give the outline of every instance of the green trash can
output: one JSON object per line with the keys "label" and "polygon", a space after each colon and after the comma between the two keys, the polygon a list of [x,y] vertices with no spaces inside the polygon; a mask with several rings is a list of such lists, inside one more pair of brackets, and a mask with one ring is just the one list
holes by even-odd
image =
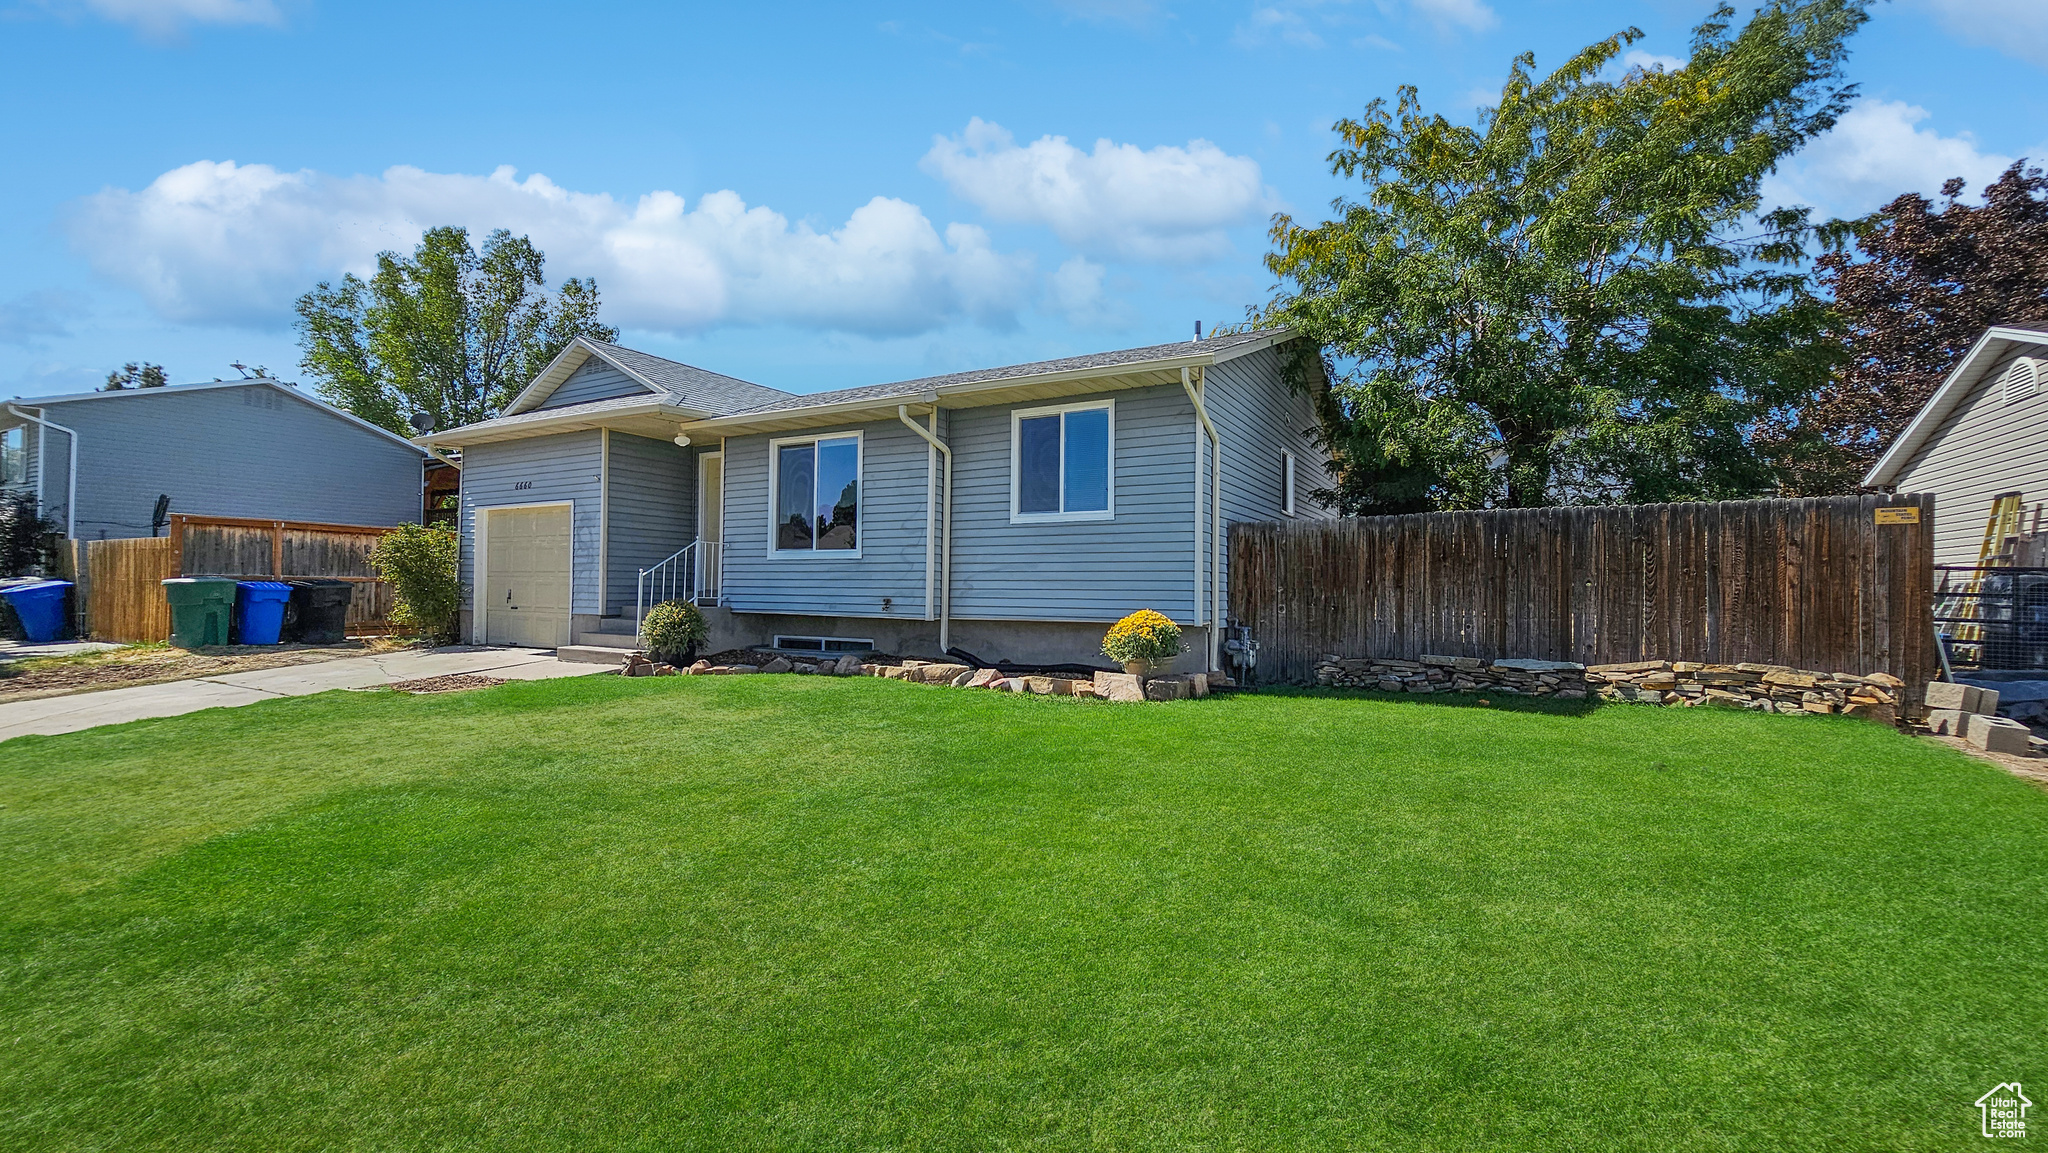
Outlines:
{"label": "green trash can", "polygon": [[230,624],[236,593],[236,582],[228,579],[198,578],[170,578],[162,581],[172,617],[170,644],[182,648],[229,644]]}

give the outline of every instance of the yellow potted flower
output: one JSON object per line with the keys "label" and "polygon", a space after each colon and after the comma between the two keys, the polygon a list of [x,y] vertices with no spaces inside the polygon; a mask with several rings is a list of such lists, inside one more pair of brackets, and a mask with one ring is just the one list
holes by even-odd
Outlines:
{"label": "yellow potted flower", "polygon": [[1103,654],[1119,662],[1127,673],[1144,676],[1163,671],[1184,651],[1181,630],[1171,619],[1154,610],[1142,609],[1129,615],[1114,624],[1105,636],[1102,645]]}

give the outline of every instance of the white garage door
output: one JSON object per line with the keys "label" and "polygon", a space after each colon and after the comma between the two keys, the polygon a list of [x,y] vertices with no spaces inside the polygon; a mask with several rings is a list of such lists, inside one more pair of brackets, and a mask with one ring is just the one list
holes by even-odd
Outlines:
{"label": "white garage door", "polygon": [[491,511],[486,514],[485,642],[553,649],[570,643],[571,615],[570,597],[571,511],[565,506]]}

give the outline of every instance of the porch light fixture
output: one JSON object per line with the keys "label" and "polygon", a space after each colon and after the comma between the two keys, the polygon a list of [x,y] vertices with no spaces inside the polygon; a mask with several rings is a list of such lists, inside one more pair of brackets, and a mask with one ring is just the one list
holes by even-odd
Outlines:
{"label": "porch light fixture", "polygon": [[691,438],[686,434],[679,434],[673,439],[673,443],[679,447],[688,447],[691,443]]}

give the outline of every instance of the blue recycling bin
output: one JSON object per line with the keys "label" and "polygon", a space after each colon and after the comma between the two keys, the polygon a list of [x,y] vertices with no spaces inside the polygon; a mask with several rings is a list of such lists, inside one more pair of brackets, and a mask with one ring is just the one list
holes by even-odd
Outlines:
{"label": "blue recycling bin", "polygon": [[292,591],[288,584],[272,581],[238,581],[234,617],[239,643],[247,645],[267,645],[279,643],[286,608]]}
{"label": "blue recycling bin", "polygon": [[59,640],[64,630],[64,607],[67,594],[72,587],[71,581],[47,580],[0,589],[0,595],[5,597],[21,622],[29,643],[46,643]]}

